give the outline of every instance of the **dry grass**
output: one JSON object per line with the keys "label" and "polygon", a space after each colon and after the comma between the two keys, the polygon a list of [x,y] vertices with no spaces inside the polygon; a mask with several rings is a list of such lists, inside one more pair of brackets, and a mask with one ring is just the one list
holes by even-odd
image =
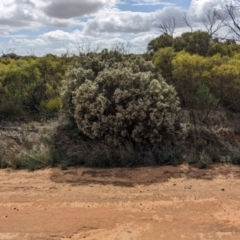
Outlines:
{"label": "dry grass", "polygon": [[60,163],[64,169],[67,166],[83,165],[91,167],[122,167],[150,165],[165,165],[169,164],[176,165],[182,162],[181,153],[178,146],[166,145],[153,146],[139,145],[133,143],[127,140],[124,145],[116,146],[110,145],[106,142],[89,139],[85,137],[73,126],[67,124],[64,126],[60,126],[55,133],[54,138],[54,147],[53,152],[55,163]]}
{"label": "dry grass", "polygon": [[198,122],[195,127],[188,116],[187,112],[183,112],[182,120],[180,119],[179,128],[175,139],[171,139],[167,140],[167,144],[152,147],[140,146],[127,141],[124,145],[116,147],[107,144],[102,141],[97,141],[89,139],[82,135],[72,123],[61,120],[57,121],[24,123],[15,122],[7,123],[0,123],[0,168],[9,167],[17,169],[24,168],[32,170],[49,166],[61,166],[64,170],[69,166],[83,165],[91,167],[117,167],[121,166],[126,167],[140,165],[176,165],[184,161],[202,168],[207,168],[213,163],[220,162],[240,164],[240,134],[235,130],[240,128],[240,123],[231,115],[230,121],[227,117],[226,113],[220,112],[212,113],[206,123]]}
{"label": "dry grass", "polygon": [[42,127],[40,123],[30,123],[26,124],[22,123],[9,123],[7,124],[0,124],[0,167],[11,167],[17,169],[21,168],[25,168],[33,170],[44,167],[49,165],[52,161],[50,144],[51,144],[51,126]]}

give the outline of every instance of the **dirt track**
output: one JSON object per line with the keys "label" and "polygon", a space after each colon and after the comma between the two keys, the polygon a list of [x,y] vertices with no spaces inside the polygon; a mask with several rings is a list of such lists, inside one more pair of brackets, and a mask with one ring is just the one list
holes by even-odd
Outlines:
{"label": "dirt track", "polygon": [[191,169],[184,165],[176,168],[172,167],[128,169],[95,170],[83,168],[75,169],[74,168],[64,171],[57,169],[49,169],[33,172],[8,170],[0,170],[0,240],[6,240],[16,239],[27,240],[31,239],[54,240],[80,239],[125,240],[131,239],[142,240],[149,240],[162,239],[166,240],[191,239],[210,239],[214,240],[221,239],[240,240],[240,168],[228,165],[224,166],[217,166],[210,170],[203,170]]}

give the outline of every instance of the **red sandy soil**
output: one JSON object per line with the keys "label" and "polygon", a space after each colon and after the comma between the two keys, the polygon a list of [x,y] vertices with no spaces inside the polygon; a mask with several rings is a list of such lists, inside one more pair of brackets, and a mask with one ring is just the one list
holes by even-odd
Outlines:
{"label": "red sandy soil", "polygon": [[64,171],[57,168],[41,170],[33,172],[12,170],[10,169],[0,170],[0,240],[10,240],[14,239],[21,240],[37,239],[46,240],[76,240],[80,239],[103,240],[156,240],[160,239],[169,240],[187,239],[192,240],[198,239],[203,240],[209,239],[214,240],[240,240],[240,167],[229,165],[216,165],[208,170],[200,170],[183,165],[176,167],[162,167],[126,169],[101,169],[71,168]]}

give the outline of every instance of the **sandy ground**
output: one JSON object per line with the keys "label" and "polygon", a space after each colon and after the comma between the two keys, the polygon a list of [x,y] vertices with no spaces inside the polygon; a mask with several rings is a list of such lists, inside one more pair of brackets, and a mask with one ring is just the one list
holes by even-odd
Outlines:
{"label": "sandy ground", "polygon": [[63,171],[57,168],[32,172],[9,170],[11,169],[0,170],[0,239],[9,240],[13,239],[26,240],[32,239],[53,240],[83,239],[122,240],[149,240],[162,239],[166,240],[191,239],[210,239],[214,240],[221,239],[240,240],[240,167],[228,165],[218,165],[209,170],[190,169],[186,164],[178,167],[169,167],[126,169],[101,169],[73,168]]}

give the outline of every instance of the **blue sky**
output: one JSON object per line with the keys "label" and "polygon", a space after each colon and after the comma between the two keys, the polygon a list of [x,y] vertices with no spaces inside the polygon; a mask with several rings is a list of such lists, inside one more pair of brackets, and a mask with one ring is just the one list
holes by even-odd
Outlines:
{"label": "blue sky", "polygon": [[92,50],[98,50],[104,48],[108,48],[123,47],[130,52],[141,53],[145,52],[148,42],[161,34],[157,27],[160,22],[168,17],[174,17],[177,21],[177,25],[174,34],[178,35],[185,31],[190,30],[182,20],[182,16],[186,14],[189,21],[194,29],[203,29],[201,18],[208,9],[221,9],[227,0],[0,0],[0,50],[5,53],[13,51],[18,54],[24,55],[29,54],[34,54],[40,56],[48,53],[59,54],[65,53],[70,54]]}

